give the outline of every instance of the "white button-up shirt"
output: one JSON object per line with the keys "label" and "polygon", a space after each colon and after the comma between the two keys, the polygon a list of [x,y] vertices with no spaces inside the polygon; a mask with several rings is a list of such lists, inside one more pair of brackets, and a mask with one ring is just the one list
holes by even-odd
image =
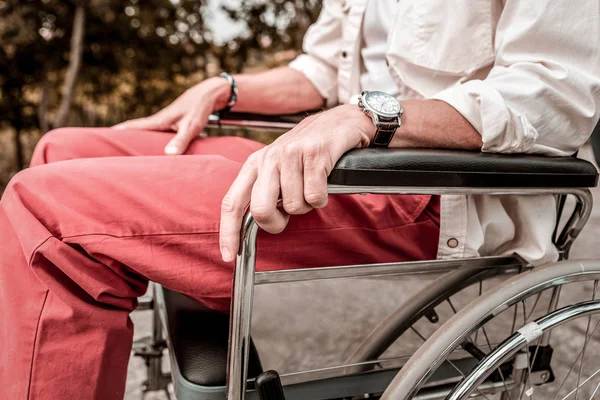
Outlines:
{"label": "white button-up shirt", "polygon": [[[349,102],[352,96],[360,93],[366,82],[380,82],[380,77],[366,78],[364,43],[371,45],[381,34],[381,29],[372,31],[363,22],[366,7],[375,7],[383,23],[394,15],[387,38],[385,59],[398,99],[438,99],[446,102],[460,112],[482,136],[482,152],[531,153],[553,156],[572,155],[584,144],[600,116],[600,0],[399,0],[389,12],[385,5],[390,0],[324,0],[323,9],[317,22],[310,27],[304,39],[304,53],[289,65],[304,73],[326,100],[328,106]],[[511,196],[476,195],[472,196],[441,196],[441,227],[438,257],[443,259],[516,253],[535,264],[556,260],[558,255],[552,239],[556,216],[555,198],[551,195]]]}

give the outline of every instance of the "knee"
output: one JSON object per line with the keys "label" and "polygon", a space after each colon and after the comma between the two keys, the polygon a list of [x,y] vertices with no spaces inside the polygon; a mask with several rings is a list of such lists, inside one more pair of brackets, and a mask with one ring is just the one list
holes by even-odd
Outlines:
{"label": "knee", "polygon": [[44,165],[34,168],[27,168],[19,172],[11,178],[4,191],[1,200],[3,207],[11,209],[13,213],[17,214],[22,211],[32,212],[35,210],[43,215],[47,210],[48,204],[53,203],[60,202],[61,193],[65,184],[65,180],[72,179],[73,174],[70,169],[63,166],[51,165]]}
{"label": "knee", "polygon": [[25,195],[38,193],[40,188],[38,186],[47,176],[46,167],[42,168],[27,168],[20,171],[11,178],[4,191],[2,197],[3,203],[8,198],[16,196],[20,198]]}
{"label": "knee", "polygon": [[35,179],[30,172],[31,171],[37,170],[37,168],[34,169],[28,168],[19,172],[11,178],[2,194],[1,203],[4,208],[9,208],[14,214],[15,210],[15,206],[23,203],[22,198],[27,196],[28,193],[36,193],[37,191],[31,181]]}
{"label": "knee", "polygon": [[86,150],[90,145],[90,141],[89,128],[59,128],[44,134],[37,144],[32,157],[30,165],[35,166],[47,164],[53,162],[86,157]]}
{"label": "knee", "polygon": [[67,146],[71,145],[72,139],[76,134],[75,129],[73,128],[59,128],[46,133],[42,137],[37,144],[33,153],[30,165],[35,166],[51,163],[63,159],[67,153],[66,148]]}

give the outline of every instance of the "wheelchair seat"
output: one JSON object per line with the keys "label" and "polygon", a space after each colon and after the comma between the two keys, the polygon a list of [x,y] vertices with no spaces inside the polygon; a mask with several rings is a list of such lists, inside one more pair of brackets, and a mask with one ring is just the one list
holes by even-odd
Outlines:
{"label": "wheelchair seat", "polygon": [[[229,316],[225,314],[209,309],[200,303],[182,294],[160,287],[158,291],[157,300],[162,311],[163,324],[166,328],[166,334],[169,345],[171,361],[171,370],[173,381],[176,386],[178,400],[195,399],[224,399],[226,380],[229,327]],[[249,364],[249,377],[253,378],[263,372],[258,354],[251,342]]]}

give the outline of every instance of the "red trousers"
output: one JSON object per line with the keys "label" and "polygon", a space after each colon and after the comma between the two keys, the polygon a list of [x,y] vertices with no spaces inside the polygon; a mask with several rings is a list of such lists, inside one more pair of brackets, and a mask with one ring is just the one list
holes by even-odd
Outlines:
{"label": "red trousers", "polygon": [[[218,244],[218,231],[220,202],[245,159],[263,145],[245,139],[230,137],[197,139],[185,156],[162,156],[162,150],[171,135],[167,133],[97,129],[63,129],[46,134],[38,145],[30,168],[15,175],[3,195],[0,210],[0,399],[20,400],[119,399],[123,396],[133,328],[128,314],[136,308],[136,298],[145,293],[148,281],[152,280],[204,302],[211,307],[226,311],[229,305],[233,265],[221,261]],[[259,234],[257,269],[264,270],[435,258],[439,231],[439,199],[428,196],[338,195],[331,197],[327,208],[291,218],[289,225],[281,235]]]}

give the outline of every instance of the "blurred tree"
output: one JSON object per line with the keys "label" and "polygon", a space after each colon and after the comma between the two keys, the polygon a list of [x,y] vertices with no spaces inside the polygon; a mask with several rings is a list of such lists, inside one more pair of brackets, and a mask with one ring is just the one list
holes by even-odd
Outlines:
{"label": "blurred tree", "polygon": [[27,158],[22,147],[21,133],[69,125],[111,124],[127,118],[149,114],[163,107],[192,83],[225,69],[236,72],[248,66],[263,63],[265,55],[288,49],[299,49],[304,31],[317,16],[320,8],[319,0],[278,0],[268,1],[246,0],[229,0],[224,10],[233,21],[245,24],[242,34],[225,44],[215,44],[209,26],[207,3],[211,0],[0,0],[0,131],[3,127],[13,129],[17,164],[20,170]]}
{"label": "blurred tree", "polygon": [[[206,62],[204,55],[210,46],[204,39],[204,23],[201,13],[204,2],[196,0],[146,0],[141,6],[137,0],[94,0],[83,2],[63,0],[0,0],[0,124],[7,125],[16,131],[15,147],[18,153],[17,159],[22,164],[23,156],[19,136],[22,131],[40,127],[45,130],[67,124],[75,93],[79,99],[86,99],[92,104],[109,104],[113,97],[118,97],[123,115],[144,113],[149,108],[158,108],[177,91],[178,77],[185,76],[202,69]],[[155,91],[156,82],[164,82],[163,88]]]}
{"label": "blurred tree", "polygon": [[220,64],[240,69],[249,59],[267,52],[273,53],[288,49],[301,50],[303,35],[308,28],[317,18],[321,9],[321,0],[270,0],[266,1],[246,0],[241,0],[233,4],[224,4],[222,8],[233,21],[244,21],[246,25],[245,32],[238,37],[230,41],[227,46],[222,48],[217,52]]}

